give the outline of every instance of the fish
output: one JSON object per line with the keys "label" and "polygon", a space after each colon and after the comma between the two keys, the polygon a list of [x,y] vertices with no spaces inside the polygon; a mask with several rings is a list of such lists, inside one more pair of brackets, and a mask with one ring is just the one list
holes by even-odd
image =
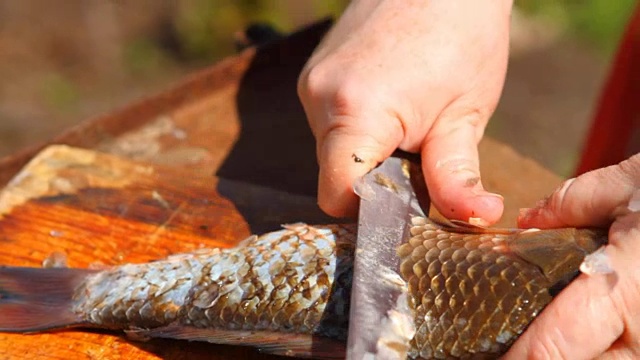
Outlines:
{"label": "fish", "polygon": [[[351,289],[357,224],[311,226],[299,223],[286,225],[279,230],[248,238],[233,249],[202,249],[147,263],[122,265],[99,269],[0,267],[0,332],[29,333],[76,328],[97,328],[124,332],[132,339],[168,338],[255,347],[264,352],[289,356],[321,358],[344,358],[349,319]],[[478,359],[495,358],[507,351],[509,347],[553,298],[578,275],[583,259],[607,243],[607,230],[566,228],[545,230],[493,229],[460,222],[441,222],[423,217],[414,217],[409,225],[409,237],[397,248],[398,274],[408,294],[407,301],[413,317],[414,331],[407,354],[410,359]]]}

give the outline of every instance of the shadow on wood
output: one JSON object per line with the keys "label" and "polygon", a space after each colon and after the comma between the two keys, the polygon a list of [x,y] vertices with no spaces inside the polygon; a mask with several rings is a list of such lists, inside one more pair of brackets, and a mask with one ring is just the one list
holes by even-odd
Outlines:
{"label": "shadow on wood", "polygon": [[306,61],[321,38],[330,25],[331,21],[325,21],[303,32],[291,36],[285,46],[278,44],[258,50],[240,83],[236,101],[241,125],[240,136],[217,173],[221,178],[245,181],[293,193],[315,197],[317,193],[317,181],[318,169],[315,153],[315,140],[307,123],[305,114],[296,94],[297,78]]}

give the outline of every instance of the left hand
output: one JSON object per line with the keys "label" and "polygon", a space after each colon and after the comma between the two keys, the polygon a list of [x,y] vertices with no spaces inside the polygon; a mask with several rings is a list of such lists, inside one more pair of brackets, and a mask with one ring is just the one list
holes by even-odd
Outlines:
{"label": "left hand", "polygon": [[581,275],[556,297],[515,343],[503,359],[640,359],[640,260],[640,212],[629,211],[629,202],[634,192],[640,192],[640,153],[617,165],[597,170],[567,181],[548,199],[533,209],[524,209],[518,222],[523,227],[536,227],[543,228],[569,226],[604,226],[610,224],[609,241],[604,250],[614,270],[614,274]]}

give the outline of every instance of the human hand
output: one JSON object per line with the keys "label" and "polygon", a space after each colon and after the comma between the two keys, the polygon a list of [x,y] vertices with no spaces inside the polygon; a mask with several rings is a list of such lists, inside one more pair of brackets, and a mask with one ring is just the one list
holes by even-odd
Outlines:
{"label": "human hand", "polygon": [[[557,296],[514,344],[503,359],[635,359],[640,358],[640,266],[638,259],[640,255],[640,153],[617,165],[597,170],[567,181],[545,201],[541,202],[537,208],[523,210],[518,222],[522,227],[601,226],[612,224],[609,233],[609,243],[605,248],[605,252],[614,270],[614,274],[581,275]],[[629,202],[633,195],[633,203]]]}
{"label": "human hand", "polygon": [[426,181],[434,205],[445,216],[457,219],[482,218],[488,225],[498,221],[503,211],[502,197],[485,191],[480,180],[477,144],[481,138],[488,120],[497,105],[506,73],[511,0],[487,1],[360,1],[354,0],[308,62],[300,77],[298,91],[317,142],[317,155],[320,167],[319,184],[319,206],[332,216],[354,215],[357,209],[357,198],[353,191],[353,182],[389,156],[398,148],[411,152],[420,152]]}

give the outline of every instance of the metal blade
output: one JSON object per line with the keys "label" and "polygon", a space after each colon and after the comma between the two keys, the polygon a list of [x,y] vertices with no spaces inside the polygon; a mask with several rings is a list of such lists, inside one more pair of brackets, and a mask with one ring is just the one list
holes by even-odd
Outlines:
{"label": "metal blade", "polygon": [[406,297],[406,285],[398,273],[399,260],[395,250],[408,235],[410,219],[414,216],[424,216],[412,187],[410,179],[410,162],[393,156],[363,177],[355,186],[356,193],[361,197],[359,214],[357,243],[354,267],[348,340],[347,359],[357,360],[366,359],[385,359],[402,358],[403,354],[393,351],[399,341],[404,342],[408,350],[411,333],[408,337],[398,333],[404,324],[397,324],[408,317],[409,325],[413,327],[413,319],[410,315]]}

